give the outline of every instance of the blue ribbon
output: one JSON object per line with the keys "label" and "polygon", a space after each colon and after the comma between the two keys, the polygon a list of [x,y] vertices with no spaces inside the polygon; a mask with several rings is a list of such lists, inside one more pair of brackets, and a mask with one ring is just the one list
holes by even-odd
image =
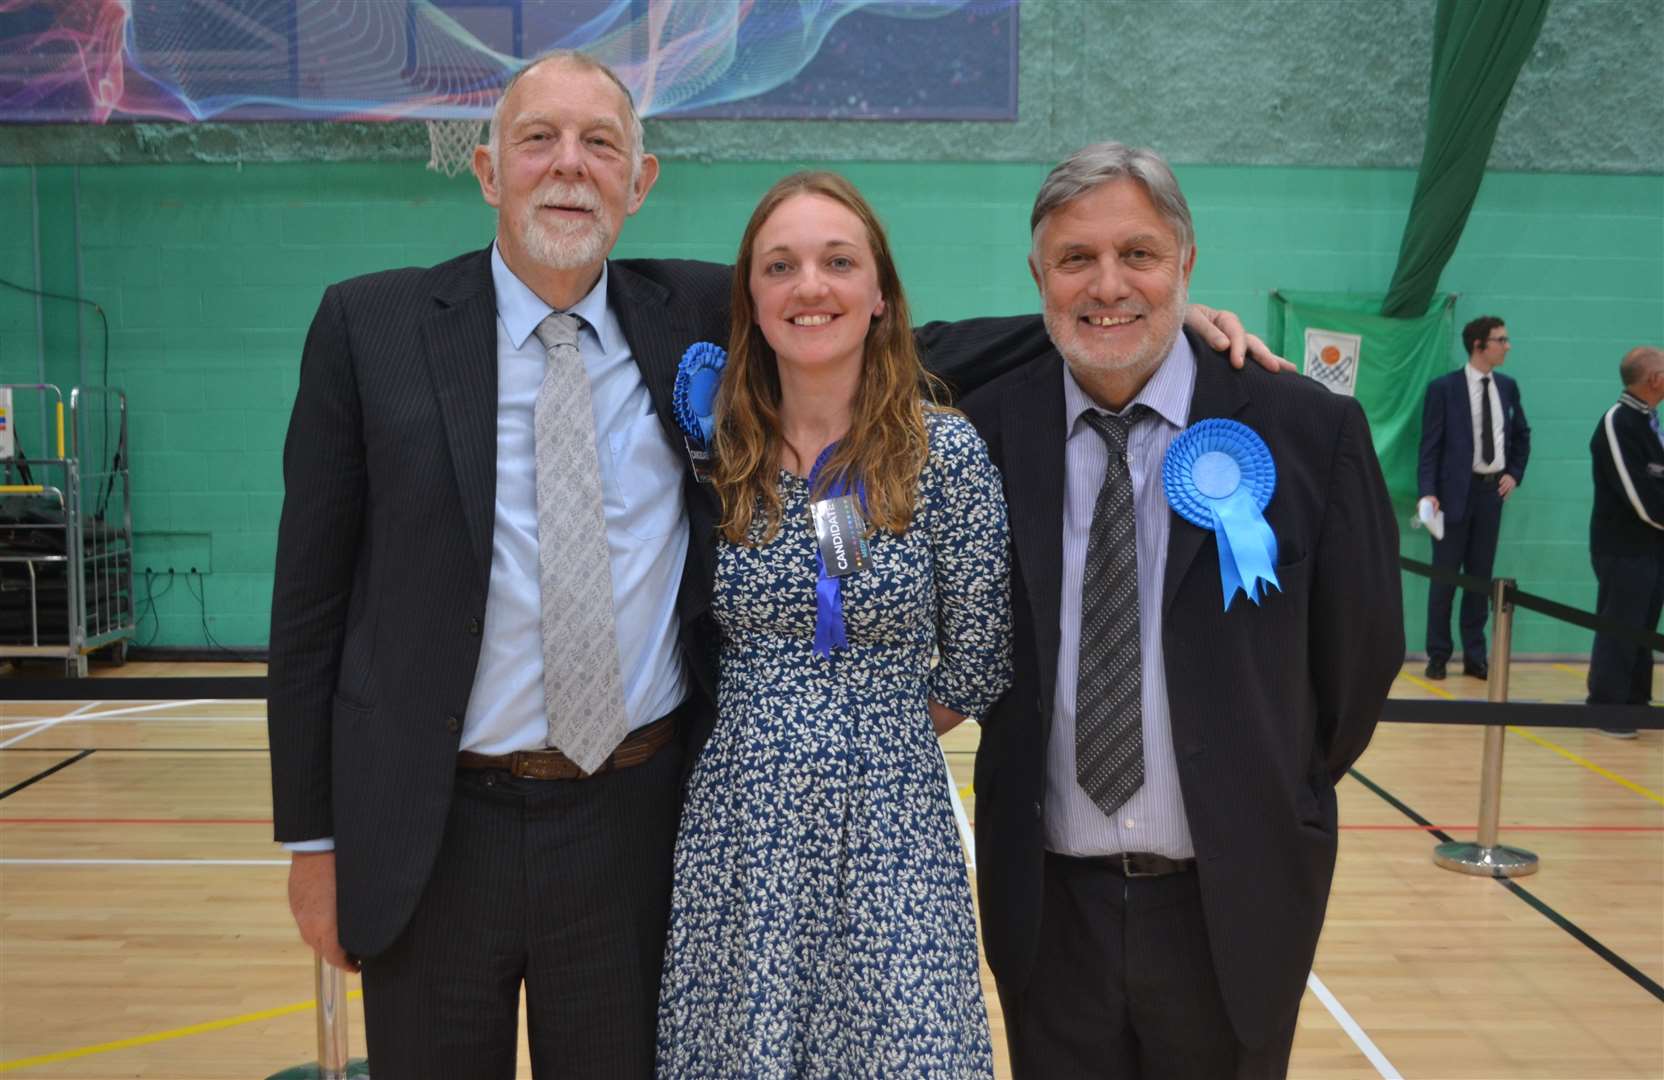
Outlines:
{"label": "blue ribbon", "polygon": [[1267,587],[1281,589],[1274,570],[1278,549],[1275,535],[1262,515],[1275,489],[1275,465],[1263,440],[1251,429],[1235,420],[1211,419],[1193,425],[1172,442],[1164,462],[1164,484],[1170,506],[1187,521],[1214,532],[1219,552],[1221,581],[1225,610],[1229,609],[1239,589],[1259,605]]}
{"label": "blue ribbon", "polygon": [[727,357],[726,350],[709,342],[697,342],[687,348],[679,363],[672,391],[672,406],[678,424],[688,437],[699,440],[701,447],[708,449],[713,445],[714,429],[714,402]]}
{"label": "blue ribbon", "polygon": [[[833,649],[848,649],[842,600],[841,579],[829,574],[820,550],[817,535],[816,550],[817,573],[816,594],[816,619],[814,635],[814,651],[820,655],[829,657]],[[823,469],[838,446],[834,443],[824,449],[818,457],[808,479],[810,498],[814,498],[817,483]],[[830,482],[825,493],[825,498],[835,498],[846,494],[849,488],[847,475],[841,473]],[[857,481],[856,492],[864,513],[866,508],[864,485]]]}

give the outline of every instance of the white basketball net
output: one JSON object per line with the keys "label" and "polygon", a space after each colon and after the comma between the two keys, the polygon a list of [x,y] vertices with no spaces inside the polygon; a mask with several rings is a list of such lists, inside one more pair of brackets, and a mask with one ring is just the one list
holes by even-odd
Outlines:
{"label": "white basketball net", "polygon": [[474,149],[480,142],[481,121],[476,119],[457,120],[427,120],[426,124],[430,140],[430,157],[426,165],[429,170],[441,172],[448,177],[454,177],[470,167]]}

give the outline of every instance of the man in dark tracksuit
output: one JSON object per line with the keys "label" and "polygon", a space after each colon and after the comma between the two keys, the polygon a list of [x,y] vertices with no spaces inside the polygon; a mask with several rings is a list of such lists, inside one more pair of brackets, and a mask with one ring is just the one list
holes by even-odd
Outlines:
{"label": "man in dark tracksuit", "polygon": [[[1664,601],[1664,443],[1660,437],[1656,407],[1664,395],[1664,350],[1643,345],[1628,352],[1619,367],[1624,389],[1617,403],[1605,412],[1591,439],[1594,496],[1590,524],[1590,554],[1598,585],[1597,611],[1602,617],[1647,630],[1656,629]],[[1651,698],[1652,650],[1597,631],[1591,655],[1588,679],[1589,704],[1647,704]],[[1606,735],[1635,738],[1635,729],[1602,729]]]}

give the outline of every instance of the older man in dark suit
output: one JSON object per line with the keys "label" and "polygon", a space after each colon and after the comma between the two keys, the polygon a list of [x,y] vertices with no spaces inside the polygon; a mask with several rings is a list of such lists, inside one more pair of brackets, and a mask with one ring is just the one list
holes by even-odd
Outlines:
{"label": "older man in dark suit", "polygon": [[[1188,207],[1167,165],[1154,153],[1105,142],[1080,151],[1053,171],[1035,200],[1031,262],[1055,350],[970,396],[964,404],[1003,473],[1012,526],[1016,684],[986,719],[975,770],[979,887],[986,949],[1003,1007],[1015,1077],[1207,1078],[1280,1076],[1285,1072],[1299,1003],[1323,920],[1337,846],[1335,784],[1366,746],[1403,653],[1396,528],[1362,409],[1304,378],[1227,374],[1201,339],[1181,331],[1180,318],[1196,251]],[[1229,418],[1262,439],[1275,467],[1275,489],[1264,511],[1277,586],[1254,601],[1225,591],[1221,562],[1232,549],[1243,563],[1251,537],[1235,532],[1229,545],[1171,509],[1175,439],[1208,418]],[[1237,482],[1217,472],[1199,483],[1221,497]]]}
{"label": "older man in dark suit", "polygon": [[[273,603],[269,713],[276,837],[291,847],[290,901],[302,937],[337,967],[363,967],[368,1045],[377,1076],[456,1079],[513,1076],[519,994],[525,986],[533,1073],[541,1077],[649,1077],[681,776],[712,722],[715,632],[708,615],[716,504],[689,471],[670,402],[675,368],[688,344],[727,340],[729,267],[685,261],[607,259],[625,219],[639,209],[659,174],[627,91],[602,64],[562,52],[528,64],[507,87],[473,163],[485,200],[499,211],[495,245],[432,268],[385,271],[327,289],[307,339],[284,463],[286,484]],[[1044,345],[1033,321],[987,326],[935,326],[920,336],[950,378],[968,388]]]}
{"label": "older man in dark suit", "polygon": [[[1523,480],[1530,451],[1530,433],[1516,381],[1496,370],[1505,360],[1512,346],[1505,324],[1495,316],[1482,316],[1465,325],[1461,335],[1469,358],[1463,368],[1430,381],[1425,395],[1418,472],[1419,494],[1444,513],[1444,536],[1432,539],[1434,566],[1488,579],[1491,575],[1504,503]],[[1455,586],[1434,581],[1429,583],[1426,636],[1427,678],[1444,679],[1453,646],[1449,624]],[[1485,628],[1489,607],[1488,596],[1467,590],[1463,596],[1459,613],[1464,674],[1481,679],[1489,677]]]}

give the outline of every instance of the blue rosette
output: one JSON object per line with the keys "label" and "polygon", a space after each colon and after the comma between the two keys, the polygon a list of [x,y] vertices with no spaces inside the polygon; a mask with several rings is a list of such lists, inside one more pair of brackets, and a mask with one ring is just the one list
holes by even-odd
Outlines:
{"label": "blue rosette", "polygon": [[1248,426],[1234,420],[1208,419],[1186,428],[1170,445],[1163,466],[1165,494],[1172,509],[1191,524],[1213,531],[1217,539],[1225,610],[1229,609],[1238,589],[1259,605],[1266,585],[1281,590],[1274,570],[1278,550],[1275,535],[1262,515],[1276,488],[1276,468],[1270,452],[1262,438]]}
{"label": "blue rosette", "polygon": [[696,442],[699,448],[709,450],[714,443],[714,403],[727,355],[723,347],[702,340],[689,346],[680,360],[673,387],[672,405],[677,423],[691,442]]}

